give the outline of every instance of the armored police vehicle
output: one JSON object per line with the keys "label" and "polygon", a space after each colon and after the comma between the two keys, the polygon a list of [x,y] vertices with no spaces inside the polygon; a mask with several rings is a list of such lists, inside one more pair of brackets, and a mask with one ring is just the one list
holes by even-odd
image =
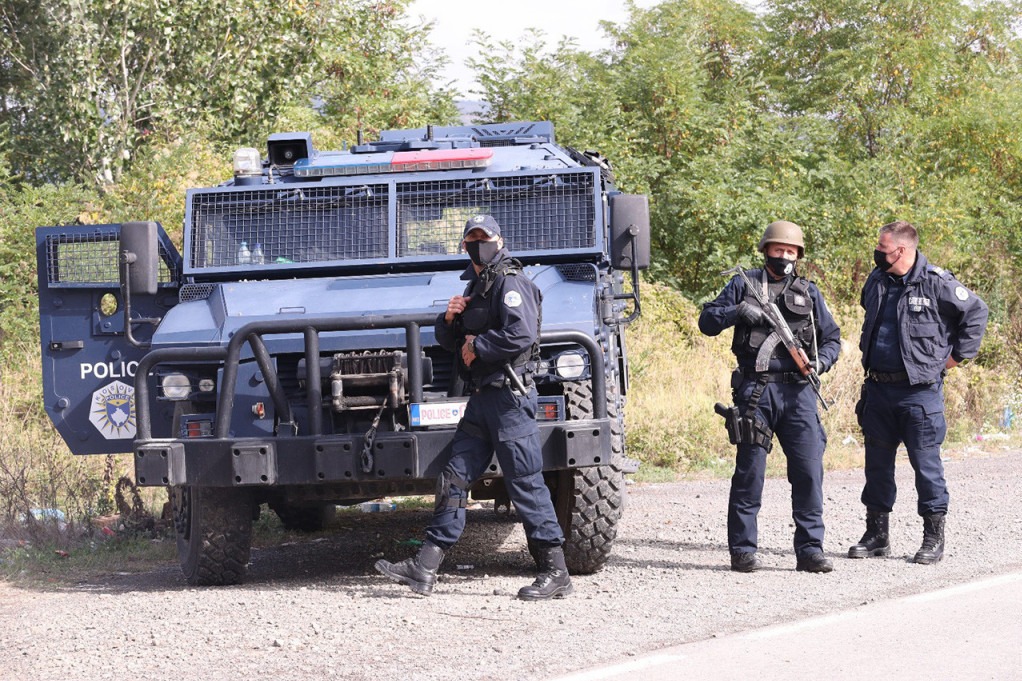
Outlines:
{"label": "armored police vehicle", "polygon": [[[317,530],[341,506],[390,496],[433,494],[466,400],[452,354],[438,347],[432,326],[452,295],[461,294],[468,259],[460,250],[463,226],[473,214],[491,214],[500,223],[506,245],[543,293],[541,359],[535,369],[545,473],[565,535],[568,566],[576,574],[597,571],[609,557],[623,505],[623,408],[629,375],[622,328],[639,314],[638,272],[650,259],[647,198],[617,192],[608,163],[598,154],[559,146],[550,123],[532,122],[390,131],[340,152],[318,151],[309,134],[272,134],[264,152],[244,148],[235,153],[235,177],[220,186],[187,191],[182,255],[156,222],[38,228],[37,247],[46,410],[74,454],[133,453],[137,484],[168,487],[182,569],[192,584],[229,584],[242,580],[249,560],[252,522],[265,503],[290,528]],[[507,507],[500,469],[495,460],[470,494]]]}

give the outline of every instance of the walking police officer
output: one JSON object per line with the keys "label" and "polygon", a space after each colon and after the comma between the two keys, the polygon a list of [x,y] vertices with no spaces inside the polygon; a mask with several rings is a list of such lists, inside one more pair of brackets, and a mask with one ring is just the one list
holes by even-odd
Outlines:
{"label": "walking police officer", "polygon": [[[787,460],[788,479],[792,487],[792,516],[795,522],[794,545],[797,570],[820,573],[830,572],[834,565],[823,554],[824,525],[822,518],[823,455],[827,440],[816,407],[817,396],[778,337],[741,277],[733,277],[714,301],[705,304],[698,323],[702,333],[714,337],[730,326],[735,326],[732,348],[739,364],[732,377],[735,417],[731,440],[737,447],[735,470],[731,483],[727,527],[732,571],[754,572],[763,566],[756,554],[758,546],[757,515],[761,506],[767,455],[772,447],[772,436],[776,434]],[[777,305],[794,336],[820,374],[833,366],[840,352],[840,331],[816,286],[795,272],[796,261],[804,255],[803,231],[797,224],[778,220],[768,225],[758,246],[765,258],[765,267],[747,272],[751,283],[762,288],[765,299]]]}
{"label": "walking police officer", "polygon": [[534,583],[519,590],[518,596],[525,600],[539,600],[566,596],[573,591],[563,552],[564,536],[556,518],[554,507],[542,474],[542,452],[536,420],[537,396],[530,374],[539,358],[539,337],[541,321],[541,293],[504,247],[499,225],[491,215],[478,215],[466,221],[463,244],[472,261],[461,278],[468,281],[464,294],[451,297],[446,311],[438,316],[435,328],[438,343],[457,354],[459,370],[473,391],[452,443],[452,455],[438,481],[434,514],[423,545],[416,556],[394,564],[382,559],[374,565],[379,572],[423,595],[431,595],[443,556],[459,539],[466,525],[466,502],[470,485],[483,475],[495,451],[509,496],[522,520],[531,552],[535,556],[540,572]]}
{"label": "walking police officer", "polygon": [[866,532],[847,554],[852,558],[889,555],[889,516],[896,500],[895,455],[899,443],[904,443],[915,475],[919,515],[923,517],[923,542],[913,562],[932,565],[943,558],[945,517],[949,500],[939,451],[946,433],[942,380],[947,370],[978,353],[989,310],[981,299],[957,281],[951,273],[931,264],[918,249],[918,231],[907,221],[896,221],[881,227],[874,257],[876,266],[864,285],[860,301],[865,313],[860,343],[866,377],[856,410],[865,438],[865,483],[860,500],[866,507]]}

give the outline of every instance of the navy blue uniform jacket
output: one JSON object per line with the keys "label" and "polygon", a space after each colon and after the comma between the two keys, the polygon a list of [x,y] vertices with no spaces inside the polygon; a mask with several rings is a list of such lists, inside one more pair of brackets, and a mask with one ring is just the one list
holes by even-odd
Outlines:
{"label": "navy blue uniform jacket", "polygon": [[[503,364],[509,362],[519,366],[523,355],[527,357],[534,342],[538,341],[541,298],[539,290],[526,274],[498,274],[485,300],[482,293],[483,283],[470,264],[461,277],[469,282],[463,295],[473,297],[462,316],[467,317],[471,309],[485,306],[485,331],[478,333],[474,343],[477,357],[470,368],[477,386],[503,377]],[[446,324],[444,312],[437,317],[435,332],[438,343],[447,350],[458,352],[464,334],[478,332],[465,328],[457,335],[456,324]],[[511,256],[503,248],[494,259],[494,265]]]}
{"label": "navy blue uniform jacket", "polygon": [[[745,297],[745,283],[737,274],[727,284],[716,299],[705,304],[699,318],[698,325],[701,332],[708,336],[716,336],[726,329],[735,325],[737,321],[736,305]],[[810,281],[809,294],[813,303],[820,368],[820,373],[827,371],[836,361],[840,353],[840,329],[825,304],[823,298],[815,284]],[[780,344],[777,351],[781,353],[770,360],[770,371],[796,371],[798,366]],[[747,274],[753,282],[758,281],[761,274],[761,269],[747,270]]]}
{"label": "navy blue uniform jacket", "polygon": [[[905,276],[905,291],[898,301],[899,339],[902,359],[911,384],[935,383],[940,380],[949,356],[958,362],[976,356],[987,324],[988,308],[984,301],[960,283],[952,273],[930,264],[922,253],[918,252],[915,264]],[[865,312],[860,343],[863,367],[868,370],[868,356],[890,275],[875,267],[867,279],[862,292],[860,302]]]}

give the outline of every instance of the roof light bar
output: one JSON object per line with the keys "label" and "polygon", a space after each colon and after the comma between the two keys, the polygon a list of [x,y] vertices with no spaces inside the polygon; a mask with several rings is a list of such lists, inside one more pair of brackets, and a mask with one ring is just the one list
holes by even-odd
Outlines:
{"label": "roof light bar", "polygon": [[493,151],[489,148],[469,148],[461,149],[391,152],[354,155],[343,154],[344,163],[332,162],[341,156],[326,157],[322,156],[316,159],[301,159],[294,163],[294,173],[296,177],[306,178],[376,174],[405,172],[466,169],[487,167],[492,159]]}

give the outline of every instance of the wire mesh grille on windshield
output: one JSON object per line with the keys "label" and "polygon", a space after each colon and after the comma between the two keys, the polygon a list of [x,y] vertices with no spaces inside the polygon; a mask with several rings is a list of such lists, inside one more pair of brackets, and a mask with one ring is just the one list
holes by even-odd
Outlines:
{"label": "wire mesh grille on windshield", "polygon": [[[388,185],[371,185],[320,187],[285,187],[269,190],[221,192],[196,194],[192,196],[191,231],[191,266],[199,268],[271,263],[301,263],[382,258],[388,256]],[[257,252],[257,243],[262,253],[261,260]]]}
{"label": "wire mesh grille on windshield", "polygon": [[512,253],[520,251],[576,249],[593,247],[595,238],[593,189],[594,177],[593,173],[573,173],[404,183],[397,183],[398,223],[397,256],[408,256],[457,253],[467,219],[481,213],[493,215],[500,225],[505,244]]}
{"label": "wire mesh grille on windshield", "polygon": [[595,246],[594,173],[586,172],[416,182],[391,181],[387,183],[352,186],[284,186],[280,188],[233,191],[196,192],[191,198],[191,267],[197,268],[378,259],[390,256],[388,209],[391,187],[395,193],[397,218],[395,251],[398,257],[457,255],[466,219],[485,212],[494,216],[501,226],[505,244],[513,252],[583,249]]}
{"label": "wire mesh grille on windshield", "polygon": [[[119,285],[119,235],[114,231],[96,233],[70,233],[46,237],[47,277],[48,285]],[[172,273],[166,263],[169,257],[162,243],[159,247],[160,257],[158,281],[165,283],[176,279],[177,272]]]}

